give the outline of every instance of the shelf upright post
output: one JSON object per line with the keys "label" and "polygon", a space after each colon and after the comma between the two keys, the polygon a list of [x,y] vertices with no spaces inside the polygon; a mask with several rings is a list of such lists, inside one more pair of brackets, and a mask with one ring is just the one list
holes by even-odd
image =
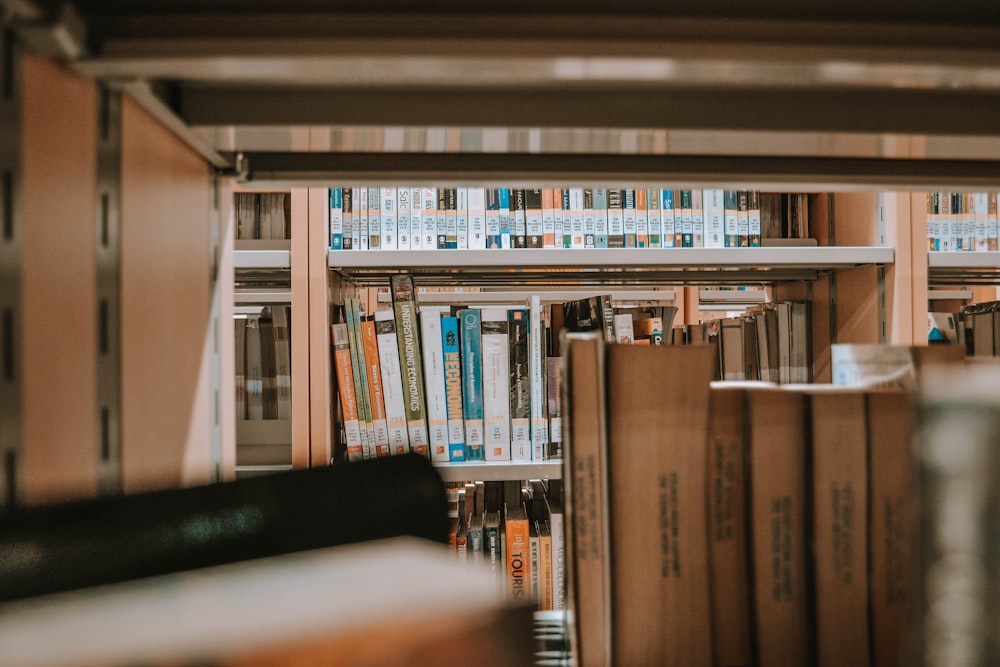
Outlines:
{"label": "shelf upright post", "polygon": [[[223,391],[226,387],[233,389],[232,385],[223,380],[224,370],[222,349],[231,349],[233,342],[229,336],[223,334],[220,324],[224,320],[227,324],[226,332],[231,332],[232,292],[233,276],[227,273],[224,281],[222,277],[224,252],[231,256],[231,247],[222,243],[222,229],[230,229],[222,219],[221,208],[222,189],[220,183],[220,175],[217,169],[210,171],[209,242],[211,260],[210,287],[210,322],[212,342],[209,358],[209,389],[212,402],[209,432],[209,442],[211,471],[209,479],[213,482],[223,482],[229,470],[234,470],[235,460],[227,461],[225,456],[223,420],[231,414],[223,407],[223,400],[231,400],[234,391]],[[232,263],[225,263],[230,269]],[[226,318],[221,317],[225,310]],[[227,376],[234,375],[230,371]]]}
{"label": "shelf upright post", "polygon": [[121,251],[120,236],[121,188],[121,91],[103,84],[97,89],[97,158],[95,241],[98,343],[96,369],[98,424],[97,481],[100,494],[119,494],[122,489],[121,444],[121,331],[120,296]]}
{"label": "shelf upright post", "polygon": [[0,25],[0,143],[0,509],[13,506],[20,498],[19,463],[22,453],[22,436],[20,376],[22,371],[20,342],[21,322],[19,315],[22,269],[21,217],[20,212],[21,179],[20,168],[21,160],[20,127],[21,103],[20,54],[9,27]]}

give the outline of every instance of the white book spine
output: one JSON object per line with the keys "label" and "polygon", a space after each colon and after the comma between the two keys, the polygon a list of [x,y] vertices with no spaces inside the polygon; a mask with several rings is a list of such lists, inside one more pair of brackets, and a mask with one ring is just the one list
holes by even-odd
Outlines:
{"label": "white book spine", "polygon": [[987,251],[989,235],[988,228],[988,194],[985,192],[975,192],[974,197],[975,242],[975,249],[978,251]]}
{"label": "white book spine", "polygon": [[484,429],[485,459],[489,461],[503,461],[510,460],[511,456],[509,365],[509,341],[507,311],[503,309],[484,309],[482,313],[482,346],[484,414]]}
{"label": "white book spine", "polygon": [[421,188],[413,186],[410,190],[409,200],[410,204],[410,248],[416,250],[422,249],[423,245],[423,220],[422,213]]}
{"label": "white book spine", "polygon": [[291,392],[291,366],[289,332],[289,312],[288,307],[279,305],[271,308],[275,339],[275,355],[277,402],[277,419],[292,419]]}
{"label": "white book spine", "polygon": [[392,455],[405,453],[409,451],[407,424],[404,402],[402,375],[396,335],[394,315],[392,309],[375,312],[376,337],[378,346],[380,369],[382,380],[389,448]]}
{"label": "white book spine", "polygon": [[585,248],[585,228],[583,198],[583,188],[570,188],[570,209],[568,213],[570,220],[571,248]]}
{"label": "white book spine", "polygon": [[365,251],[370,249],[369,206],[369,188],[365,187],[360,187],[355,202],[359,202],[358,232],[360,244],[354,247]]}
{"label": "white book spine", "polygon": [[553,608],[557,610],[567,610],[567,557],[564,530],[564,514],[560,512],[550,512],[549,516],[551,541],[551,555],[552,561],[551,565],[553,594]]}
{"label": "white book spine", "polygon": [[468,187],[468,214],[469,218],[468,249],[486,249],[487,245],[486,214],[486,196],[484,187]]}
{"label": "white book spine", "polygon": [[456,189],[456,243],[458,249],[466,249],[470,248],[469,192],[471,188],[460,187]]}
{"label": "white book spine", "polygon": [[421,211],[422,223],[421,244],[423,250],[433,250],[437,248],[437,192],[436,188],[426,188],[421,188]]}
{"label": "white book spine", "polygon": [[441,327],[441,311],[432,309],[420,310],[421,341],[423,357],[426,409],[431,458],[432,462],[449,462],[449,442],[447,426],[447,411]]}
{"label": "white book spine", "polygon": [[705,235],[706,229],[704,213],[703,190],[692,190],[691,196],[692,206],[692,247],[705,247]]}
{"label": "white book spine", "polygon": [[545,446],[548,442],[548,426],[545,409],[546,388],[544,378],[544,343],[542,333],[542,307],[539,295],[532,295],[530,300],[529,325],[531,395],[532,455],[532,460],[543,460]]}
{"label": "white book spine", "polygon": [[[706,215],[705,248],[725,248],[725,228],[723,190],[705,190],[703,196]],[[758,230],[760,223],[758,211]]]}
{"label": "white book spine", "polygon": [[408,187],[398,187],[396,191],[397,244],[397,248],[403,250],[408,250],[412,248],[411,231],[411,189]]}
{"label": "white book spine", "polygon": [[381,194],[380,201],[381,235],[381,249],[387,249],[391,250],[398,249],[398,232],[396,212],[396,187],[384,187],[380,189]]}

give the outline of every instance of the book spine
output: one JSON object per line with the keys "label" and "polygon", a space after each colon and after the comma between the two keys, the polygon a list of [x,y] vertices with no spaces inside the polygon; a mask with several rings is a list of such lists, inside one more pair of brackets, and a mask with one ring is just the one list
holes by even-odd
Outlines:
{"label": "book spine", "polygon": [[700,189],[691,190],[692,214],[692,247],[705,247],[705,223],[704,212],[703,191]]}
{"label": "book spine", "polygon": [[738,206],[738,200],[737,191],[733,190],[725,190],[723,199],[724,211],[724,224],[725,238],[724,247],[739,247]]}
{"label": "book spine", "polygon": [[511,459],[510,402],[510,369],[509,336],[507,312],[501,309],[486,309],[481,312],[483,383],[483,407],[485,459],[489,461],[505,461]]}
{"label": "book spine", "polygon": [[396,205],[398,249],[405,250],[413,249],[411,215],[411,197],[412,189],[409,187],[400,187],[396,189]]}
{"label": "book spine", "polygon": [[549,524],[544,519],[535,521],[531,545],[531,578],[533,595],[538,602],[538,609],[545,611],[553,610],[552,589],[552,543]]}
{"label": "book spine", "polygon": [[[437,249],[442,250],[448,248],[448,215],[447,210],[448,192],[448,188],[437,188],[436,217],[436,239]],[[455,242],[457,246],[457,238]]]}
{"label": "book spine", "polygon": [[329,189],[329,209],[330,246],[331,250],[340,250],[344,249],[343,240],[343,201],[342,188],[337,187]]}
{"label": "book spine", "polygon": [[694,228],[692,202],[692,190],[681,190],[679,197],[680,225],[681,229],[681,242],[680,246],[688,248],[693,247],[693,234]]}
{"label": "book spine", "polygon": [[437,193],[435,188],[430,188],[424,187],[420,189],[421,227],[421,249],[426,250],[432,250],[437,248]]}
{"label": "book spine", "polygon": [[551,502],[547,496],[546,501],[548,505],[549,529],[551,540],[551,568],[553,603],[553,610],[564,610],[568,609],[567,598],[567,554],[564,525],[564,515],[561,504]]}
{"label": "book spine", "polygon": [[532,460],[544,460],[545,446],[548,442],[548,426],[545,413],[544,352],[544,340],[542,328],[542,307],[539,295],[531,295],[530,304],[528,330],[530,349],[530,362],[529,369],[531,376],[530,404],[531,426]]}
{"label": "book spine", "polygon": [[607,190],[608,248],[625,248],[625,243],[624,224],[623,189],[612,188]]}
{"label": "book spine", "polygon": [[514,247],[514,232],[513,217],[511,209],[511,203],[510,189],[505,187],[497,188],[498,196],[500,235],[500,249],[509,249]]}
{"label": "book spine", "polygon": [[525,189],[515,189],[513,199],[514,213],[514,235],[513,240],[515,248],[527,248],[526,195]]}
{"label": "book spine", "polygon": [[541,188],[542,205],[542,248],[556,248],[555,234],[554,203],[554,192],[553,188]]}
{"label": "book spine", "polygon": [[358,234],[358,242],[355,247],[362,250],[366,250],[370,249],[369,206],[368,196],[369,190],[367,187],[359,187],[357,190],[357,197],[355,201],[358,203],[358,224],[357,228]]}
{"label": "book spine", "polygon": [[506,519],[504,528],[506,559],[506,569],[509,599],[517,603],[526,603],[531,599],[530,592],[530,539],[529,522],[523,510],[507,506]]}
{"label": "book spine", "polygon": [[463,411],[466,433],[466,459],[470,461],[485,461],[484,440],[483,407],[481,312],[474,309],[462,309],[458,314],[461,336],[462,367],[463,377]]}
{"label": "book spine", "polygon": [[661,201],[660,190],[657,188],[651,188],[647,190],[647,220],[649,239],[649,247],[654,248],[662,248],[662,234]]}
{"label": "book spine", "polygon": [[527,242],[527,248],[544,248],[543,193],[541,189],[525,189],[525,207]]}
{"label": "book spine", "polygon": [[590,188],[583,189],[583,200],[584,248],[595,248],[596,219],[594,205],[594,190]]}
{"label": "book spine", "polygon": [[620,192],[622,192],[622,224],[625,248],[637,248],[638,239],[638,233],[636,203],[636,189],[625,189]]}
{"label": "book spine", "polygon": [[354,209],[354,203],[356,200],[354,196],[356,188],[342,188],[343,222],[344,226],[343,231],[343,250],[350,250],[357,249],[357,233],[356,212]]}
{"label": "book spine", "polygon": [[375,324],[384,399],[389,446],[391,455],[403,454],[409,451],[409,439],[404,401],[403,386],[394,314],[392,310],[384,310],[375,312]]}
{"label": "book spine", "polygon": [[458,317],[444,315],[441,319],[441,330],[445,380],[449,452],[449,461],[466,461],[466,449],[462,379],[462,369],[459,336]]}
{"label": "book spine", "polygon": [[447,425],[447,406],[440,310],[424,309],[419,312],[421,335],[423,368],[426,387],[426,411],[431,460],[437,462],[446,462],[450,461]]}
{"label": "book spine", "polygon": [[381,249],[387,249],[391,250],[398,249],[398,231],[396,211],[396,202],[397,196],[395,187],[384,187],[380,189],[380,198],[381,242]]}
{"label": "book spine", "polygon": [[706,189],[703,194],[705,209],[705,247],[714,248],[721,248],[725,246],[724,208],[723,203],[723,191],[715,189]]}
{"label": "book spine", "polygon": [[926,233],[928,251],[936,251],[940,249],[939,208],[939,192],[927,192],[927,210]]}
{"label": "book spine", "polygon": [[952,200],[950,192],[939,192],[939,213],[940,251],[949,251],[954,250],[952,229],[953,227],[952,212],[951,208]]}
{"label": "book spine", "polygon": [[756,190],[748,191],[748,211],[749,247],[761,247],[762,232],[761,217],[760,192]]}
{"label": "book spine", "polygon": [[375,452],[376,456],[387,456],[391,454],[388,435],[384,399],[376,335],[375,323],[369,319],[360,323],[360,328],[364,350],[364,356],[372,415]]}
{"label": "book spine", "polygon": [[738,247],[749,247],[749,220],[748,197],[748,191],[740,189],[737,193],[737,219]]}
{"label": "book spine", "polygon": [[381,249],[382,245],[382,239],[380,194],[380,188],[374,187],[367,188],[368,206],[369,249],[374,250]]}
{"label": "book spine", "polygon": [[547,414],[549,428],[548,441],[544,449],[544,458],[548,460],[562,458],[562,449],[563,437],[560,393],[561,389],[560,376],[561,368],[558,357],[548,356],[546,360],[546,370],[545,374]]}
{"label": "book spine", "polygon": [[401,364],[401,370],[404,380],[404,403],[406,410],[409,442],[411,450],[424,456],[429,456],[429,442],[425,414],[420,346],[415,298],[412,276],[402,274],[393,276],[391,280],[391,290],[397,326],[397,340]]}
{"label": "book spine", "polygon": [[468,214],[469,218],[468,249],[487,249],[486,210],[486,189],[482,187],[468,187]]}
{"label": "book spine", "polygon": [[584,190],[581,188],[571,188],[569,191],[570,243],[568,247],[575,248],[585,248],[585,225],[584,202]]}
{"label": "book spine", "polygon": [[531,461],[531,425],[529,355],[528,326],[527,319],[513,319],[509,320],[510,390],[511,440],[511,459],[517,461]]}
{"label": "book spine", "polygon": [[680,247],[680,231],[677,221],[675,206],[674,190],[665,188],[661,190],[661,209],[662,247],[669,248]]}
{"label": "book spine", "polygon": [[[419,250],[423,248],[423,227],[422,204],[422,188],[418,187],[411,187],[408,189],[410,249]],[[401,211],[400,215],[402,216],[402,204],[400,204]]]}
{"label": "book spine", "polygon": [[349,461],[358,461],[364,459],[356,394],[347,323],[331,324],[334,350],[334,364],[337,376],[337,387],[340,400],[344,426],[347,456]]}
{"label": "book spine", "polygon": [[595,248],[609,248],[608,188],[595,188],[593,191],[593,202],[595,221]]}
{"label": "book spine", "polygon": [[355,393],[358,404],[358,414],[363,452],[363,458],[367,459],[375,456],[373,427],[371,423],[371,409],[367,394],[367,386],[365,367],[359,329],[360,322],[358,308],[354,299],[347,298],[344,304],[351,354],[353,375],[355,384]]}
{"label": "book spine", "polygon": [[[571,200],[571,189],[564,187],[561,191],[561,219],[562,241],[558,246],[564,248],[573,248],[573,212]],[[557,228],[559,227],[557,218]]]}
{"label": "book spine", "polygon": [[647,190],[644,188],[635,190],[636,210],[636,247],[641,248],[647,248],[650,246],[649,219],[649,208],[647,198]]}
{"label": "book spine", "polygon": [[[446,246],[446,249],[459,249],[459,229],[460,223],[464,234],[463,245],[467,248],[467,213],[465,197],[466,193],[466,188],[445,188],[445,195]],[[459,209],[459,193],[461,189],[462,204],[463,208]]]}
{"label": "book spine", "polygon": [[1000,247],[1000,243],[997,242],[1000,238],[1000,230],[998,230],[997,200],[997,192],[989,192],[987,198],[987,211],[988,251],[997,251]]}
{"label": "book spine", "polygon": [[988,223],[988,193],[984,192],[973,193],[974,201],[975,235],[975,250],[982,252],[988,251],[988,242],[989,238]]}
{"label": "book spine", "polygon": [[485,221],[486,231],[486,247],[490,249],[499,249],[501,244],[499,193],[499,188],[488,188],[485,190],[486,200],[486,217]]}

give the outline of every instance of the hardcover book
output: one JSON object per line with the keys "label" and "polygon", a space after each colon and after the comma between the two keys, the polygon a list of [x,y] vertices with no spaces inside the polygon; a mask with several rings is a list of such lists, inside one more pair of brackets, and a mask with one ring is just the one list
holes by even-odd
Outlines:
{"label": "hardcover book", "polygon": [[342,188],[336,187],[329,189],[329,212],[330,246],[331,250],[340,250],[344,249],[343,240],[344,240],[343,217],[343,205]]}
{"label": "hardcover book", "polygon": [[380,204],[381,234],[380,249],[398,249],[398,232],[396,212],[396,187],[383,187],[378,189],[380,193]]}
{"label": "hardcover book", "polygon": [[394,314],[392,310],[377,311],[374,315],[386,416],[390,452],[395,456],[409,451],[409,438],[403,391],[404,385],[401,370]]}
{"label": "hardcover book", "polygon": [[410,450],[429,457],[429,441],[426,420],[418,318],[412,277],[406,274],[398,274],[391,277],[391,291],[397,331],[397,338],[402,374],[404,381],[404,405],[406,409]]}
{"label": "hardcover book", "polygon": [[679,190],[679,210],[680,220],[681,242],[680,247],[694,247],[694,226],[692,194],[692,190]]}
{"label": "hardcover book", "polygon": [[523,505],[519,502],[506,505],[504,526],[506,561],[506,575],[509,600],[516,603],[527,603],[531,601],[530,584],[530,535],[529,522]]}
{"label": "hardcover book", "polygon": [[400,187],[396,189],[396,204],[398,249],[403,249],[408,250],[413,248],[411,220],[411,197],[412,189],[409,187]]}
{"label": "hardcover book", "polygon": [[513,228],[513,240],[515,248],[524,248],[528,247],[527,242],[526,197],[524,188],[512,189],[513,199],[513,217],[514,221]]}
{"label": "hardcover book", "polygon": [[511,419],[511,459],[517,461],[531,460],[531,424],[530,399],[531,383],[529,367],[529,345],[528,320],[526,315],[519,318],[512,315],[517,311],[511,311],[511,317],[508,324],[509,328],[510,413]]}
{"label": "hardcover book", "polygon": [[595,248],[609,248],[609,242],[608,192],[607,188],[595,188],[593,191],[593,204],[595,220]]}
{"label": "hardcover book", "polygon": [[705,219],[705,248],[720,248],[725,247],[725,228],[723,190],[712,189],[704,191]]}
{"label": "hardcover book", "polygon": [[374,438],[373,442],[376,456],[387,456],[391,453],[389,443],[384,400],[375,325],[374,321],[366,320],[360,323],[360,329],[364,354],[365,369],[367,376]]}
{"label": "hardcover book", "polygon": [[340,400],[346,444],[346,453],[349,461],[358,461],[364,458],[355,387],[348,332],[346,323],[331,324],[331,332],[333,347],[334,366],[336,373],[337,389]]}
{"label": "hardcover book", "polygon": [[555,189],[551,188],[541,188],[541,194],[542,234],[542,247],[547,248],[556,248],[555,229]]}
{"label": "hardcover book", "polygon": [[370,186],[367,190],[368,212],[369,249],[374,250],[381,249],[381,235],[382,231],[381,222],[381,217],[380,188]]}
{"label": "hardcover book", "polygon": [[507,311],[502,309],[485,309],[481,312],[483,383],[483,407],[485,459],[489,461],[502,461],[511,460],[510,402],[510,348]]}
{"label": "hardcover book", "polygon": [[342,191],[343,215],[343,250],[350,250],[359,248],[358,239],[358,223],[356,219],[357,213],[355,210],[355,204],[356,200],[354,196],[357,189],[344,187]]}
{"label": "hardcover book", "polygon": [[447,415],[447,431],[450,461],[466,461],[466,447],[462,382],[462,372],[458,318],[454,316],[442,316],[441,321],[441,330],[445,380]]}
{"label": "hardcover book", "polygon": [[527,248],[544,248],[543,196],[542,189],[524,189],[524,200],[526,227],[527,243]]}
{"label": "hardcover book", "polygon": [[458,312],[463,380],[463,413],[465,428],[466,452],[466,461],[485,461],[484,438],[484,412],[481,313],[475,309],[463,309]]}
{"label": "hardcover book", "polygon": [[441,312],[433,309],[421,309],[419,314],[422,349],[422,357],[425,386],[426,414],[431,460],[439,462],[450,462],[446,386],[441,324]]}
{"label": "hardcover book", "polygon": [[432,250],[438,248],[437,221],[437,189],[425,187],[420,189],[421,197],[421,248],[424,250]]}
{"label": "hardcover book", "polygon": [[622,193],[622,223],[624,238],[624,248],[634,248],[638,247],[638,233],[636,191],[635,189],[625,189],[621,191]]}
{"label": "hardcover book", "polygon": [[608,248],[625,248],[623,190],[618,188],[607,189],[607,194]]}
{"label": "hardcover book", "polygon": [[659,248],[663,247],[662,237],[661,200],[660,189],[656,188],[651,188],[647,190],[647,222],[649,238],[648,247],[655,248]]}

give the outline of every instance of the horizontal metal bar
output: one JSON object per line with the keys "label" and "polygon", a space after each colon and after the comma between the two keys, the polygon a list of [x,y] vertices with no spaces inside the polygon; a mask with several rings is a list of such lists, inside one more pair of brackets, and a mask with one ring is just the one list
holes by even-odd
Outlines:
{"label": "horizontal metal bar", "polygon": [[[538,296],[542,303],[552,303],[563,302],[601,294],[609,294],[614,302],[621,303],[652,303],[674,302],[675,298],[675,290],[634,290],[582,288],[569,288],[556,291],[544,290],[496,291],[416,292],[417,304],[444,304],[455,303],[478,304],[526,304],[531,296]],[[378,295],[378,303],[392,303],[391,294],[381,291]]]}
{"label": "horizontal metal bar", "polygon": [[893,189],[919,191],[996,187],[999,161],[959,160],[927,160],[736,156],[546,154],[346,153],[247,153],[248,181],[306,185],[372,186],[377,185],[424,185],[428,183],[452,183],[459,186],[501,183],[514,187],[579,186],[616,187],[659,187],[668,182],[675,187],[724,187],[730,189],[809,191]]}

